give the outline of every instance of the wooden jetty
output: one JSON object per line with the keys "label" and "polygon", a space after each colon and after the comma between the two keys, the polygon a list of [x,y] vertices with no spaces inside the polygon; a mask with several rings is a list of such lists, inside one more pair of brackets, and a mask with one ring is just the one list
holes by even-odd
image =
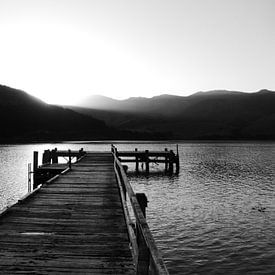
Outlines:
{"label": "wooden jetty", "polygon": [[[37,187],[14,205],[0,212],[0,268],[1,274],[59,274],[67,273],[76,274],[169,274],[156,245],[145,218],[145,209],[147,205],[147,199],[144,193],[135,194],[130,185],[122,165],[117,156],[115,148],[112,146],[112,152],[89,152],[55,151],[48,161],[43,160],[43,166],[37,166],[37,153],[34,154],[35,168],[33,179],[37,180],[35,173],[39,173],[42,184],[35,183]],[[67,165],[60,164],[55,160],[61,155],[70,159]],[[59,167],[62,172],[45,181],[41,176],[41,171],[45,172],[44,176],[55,174]],[[71,162],[73,155],[77,159],[75,163]]]}
{"label": "wooden jetty", "polygon": [[135,147],[135,151],[119,151],[115,148],[117,147],[112,146],[112,151],[118,158],[121,163],[125,162],[128,163],[134,162],[135,164],[135,168],[136,172],[139,172],[139,165],[140,163],[145,164],[145,172],[148,173],[150,168],[149,164],[152,163],[164,163],[165,165],[165,172],[167,172],[171,174],[174,172],[174,165],[175,167],[175,171],[178,175],[180,166],[179,158],[178,147],[177,145],[177,153],[175,154],[172,150],[168,150],[166,147],[164,151],[151,151],[147,150],[143,151],[138,151],[137,147],[136,149]]}

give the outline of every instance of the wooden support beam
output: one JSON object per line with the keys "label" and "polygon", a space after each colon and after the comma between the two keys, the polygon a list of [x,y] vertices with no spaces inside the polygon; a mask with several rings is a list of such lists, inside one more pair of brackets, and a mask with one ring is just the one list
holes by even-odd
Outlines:
{"label": "wooden support beam", "polygon": [[169,163],[169,173],[172,174],[173,172],[174,157],[174,154],[172,150],[170,150]]}
{"label": "wooden support beam", "polygon": [[32,190],[31,181],[31,163],[28,163],[28,192],[29,194]]}
{"label": "wooden support beam", "polygon": [[149,151],[147,150],[145,150],[145,159],[146,169],[146,173],[149,173]]}
{"label": "wooden support beam", "polygon": [[[165,157],[165,172],[167,172],[168,168],[168,159],[166,155]],[[168,150],[169,149],[165,148],[165,152],[168,152]]]}
{"label": "wooden support beam", "polygon": [[179,156],[178,154],[176,157],[176,174],[178,174],[180,169]]}

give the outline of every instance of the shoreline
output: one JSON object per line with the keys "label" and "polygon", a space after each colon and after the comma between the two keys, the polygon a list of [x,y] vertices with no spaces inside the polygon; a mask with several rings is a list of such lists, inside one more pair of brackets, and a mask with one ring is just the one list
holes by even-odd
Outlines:
{"label": "shoreline", "polygon": [[45,143],[58,144],[111,144],[166,144],[172,144],[183,143],[188,144],[195,143],[193,144],[204,143],[208,144],[215,143],[221,144],[230,143],[248,143],[246,144],[253,143],[275,143],[275,139],[217,139],[186,139],[164,140],[113,140],[115,139],[109,140],[104,139],[102,140],[63,140],[57,141],[59,140],[47,140],[37,141],[37,140],[9,142],[1,142],[0,140],[0,145],[13,145],[36,144],[41,144]]}

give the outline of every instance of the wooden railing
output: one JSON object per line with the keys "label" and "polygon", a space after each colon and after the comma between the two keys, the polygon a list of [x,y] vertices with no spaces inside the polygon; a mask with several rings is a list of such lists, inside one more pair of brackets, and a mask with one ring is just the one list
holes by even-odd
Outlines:
{"label": "wooden railing", "polygon": [[[111,149],[114,159],[114,168],[119,188],[128,231],[130,243],[135,264],[136,268],[136,274],[141,275],[150,274],[165,275],[169,274],[164,262],[156,245],[153,237],[151,233],[145,217],[145,205],[140,205],[139,201],[130,184],[124,170],[122,165],[117,156],[117,149],[112,145]],[[131,207],[135,218],[135,224],[132,220],[129,213],[130,211],[129,207]],[[147,201],[142,200],[146,203]],[[127,203],[129,199],[129,203]]]}

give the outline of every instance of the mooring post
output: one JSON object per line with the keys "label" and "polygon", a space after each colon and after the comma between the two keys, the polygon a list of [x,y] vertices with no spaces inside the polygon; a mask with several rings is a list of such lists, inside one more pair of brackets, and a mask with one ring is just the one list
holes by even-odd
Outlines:
{"label": "mooring post", "polygon": [[35,151],[33,153],[33,187],[36,188],[36,187],[39,183],[38,182],[38,177],[37,173],[38,167],[38,153],[39,152]]}
{"label": "mooring post", "polygon": [[139,170],[139,165],[137,153],[138,149],[136,148],[135,147],[136,157],[135,155],[136,163],[136,172],[140,171]]}
{"label": "mooring post", "polygon": [[69,148],[68,152],[69,160],[69,167],[71,170],[71,162],[72,160],[71,151]]}
{"label": "mooring post", "polygon": [[147,197],[145,193],[136,193],[136,197],[142,211],[145,218],[146,218],[146,208],[148,205],[148,201]]}
{"label": "mooring post", "polygon": [[[137,223],[136,227],[137,233],[138,254],[137,265],[137,270],[136,274],[148,274],[149,270],[150,260],[150,252],[148,247],[147,246],[143,236],[141,232],[140,225]],[[143,193],[136,193],[136,197],[143,213],[145,218],[146,214],[146,209],[148,200],[147,199],[146,195]]]}
{"label": "mooring post", "polygon": [[145,156],[146,170],[147,175],[149,172],[149,151],[147,150],[145,150]]}

